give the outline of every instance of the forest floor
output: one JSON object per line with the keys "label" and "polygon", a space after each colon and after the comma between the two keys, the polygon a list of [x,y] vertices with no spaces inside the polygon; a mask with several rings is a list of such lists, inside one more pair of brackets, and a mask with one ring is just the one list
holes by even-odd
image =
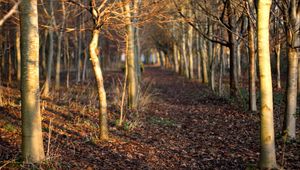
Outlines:
{"label": "forest floor", "polygon": [[[256,169],[259,157],[259,128],[260,124],[259,113],[247,112],[246,99],[242,98],[233,100],[228,97],[220,97],[209,90],[209,86],[201,84],[196,81],[190,81],[170,71],[164,70],[157,67],[148,66],[143,75],[141,106],[138,111],[132,111],[126,110],[127,121],[123,127],[117,127],[120,105],[122,73],[112,72],[105,74],[106,87],[108,95],[110,140],[101,142],[98,138],[98,123],[97,96],[93,83],[89,82],[77,85],[73,83],[69,89],[64,88],[47,98],[41,98],[41,111],[43,118],[43,127],[44,143],[47,159],[42,165],[25,165],[20,161],[21,153],[21,131],[20,94],[16,88],[1,87],[2,100],[0,110],[0,169],[25,169],[34,167],[38,169],[178,169]],[[284,144],[279,134],[281,128],[282,118],[281,114],[284,109],[283,92],[275,89],[274,98],[275,105],[276,147],[277,160],[279,165],[284,164],[284,169],[300,169],[300,141]]]}

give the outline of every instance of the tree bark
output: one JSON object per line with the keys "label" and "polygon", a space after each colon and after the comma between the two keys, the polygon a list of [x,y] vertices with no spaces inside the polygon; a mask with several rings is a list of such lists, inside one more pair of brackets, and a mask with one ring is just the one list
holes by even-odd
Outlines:
{"label": "tree bark", "polygon": [[273,113],[273,102],[272,81],[270,61],[269,40],[269,20],[270,14],[271,0],[259,0],[258,3],[258,57],[259,61],[260,81],[261,105],[261,116],[260,139],[261,146],[260,157],[260,169],[276,169],[277,167],[276,163],[275,146],[274,126]]}
{"label": "tree bark", "polygon": [[20,17],[21,45],[22,66],[21,79],[22,88],[21,89],[21,98],[22,106],[21,104],[22,122],[22,154],[24,161],[28,163],[32,163],[41,162],[45,157],[43,145],[42,130],[40,110],[40,102],[39,77],[39,42],[38,21],[38,17],[37,0],[22,0],[20,7]]}

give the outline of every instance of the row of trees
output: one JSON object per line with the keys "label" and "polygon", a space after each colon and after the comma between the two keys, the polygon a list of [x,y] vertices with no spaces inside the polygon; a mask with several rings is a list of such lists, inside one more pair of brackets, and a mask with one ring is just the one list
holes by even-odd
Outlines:
{"label": "row of trees", "polygon": [[[155,53],[159,57],[161,65],[178,73],[190,79],[197,79],[203,83],[209,83],[212,90],[221,95],[225,93],[223,80],[229,70],[230,97],[239,97],[239,87],[243,74],[242,70],[248,66],[249,92],[249,108],[252,112],[257,110],[256,99],[257,59],[259,67],[261,106],[261,168],[276,168],[273,116],[273,103],[270,52],[276,55],[277,87],[281,89],[280,72],[280,66],[281,56],[287,56],[288,60],[287,96],[286,101],[285,123],[283,131],[290,139],[296,139],[296,134],[297,83],[299,71],[297,53],[299,46],[300,0],[274,1],[272,6],[271,0],[259,0],[255,3],[251,0],[220,0],[214,1],[184,0],[142,1],[136,0],[112,1],[104,0],[100,1],[92,0],[88,2],[76,0],[53,1],[21,0],[19,7],[19,17],[11,12],[5,13],[3,21],[12,16],[0,29],[2,38],[1,45],[2,63],[1,72],[6,74],[1,76],[10,82],[13,74],[12,70],[16,70],[16,77],[18,81],[21,75],[23,137],[22,150],[24,159],[29,162],[38,162],[44,159],[39,101],[39,77],[45,78],[42,90],[42,96],[48,97],[51,91],[52,73],[55,72],[55,90],[60,89],[61,74],[66,73],[66,86],[70,87],[70,73],[76,72],[76,82],[84,81],[88,75],[88,67],[92,68],[96,80],[99,103],[100,136],[102,140],[108,138],[106,94],[103,81],[103,69],[108,65],[115,66],[122,52],[126,54],[126,82],[128,78],[128,100],[130,109],[138,109],[138,105],[140,89],[139,84],[141,77],[139,66],[142,53],[147,58]],[[0,1],[6,11],[14,11],[16,4],[9,1]],[[269,32],[274,39],[269,40]],[[91,61],[91,66],[87,62],[88,57]],[[122,123],[122,114],[119,121]],[[12,40],[10,35],[15,35]],[[41,63],[41,71],[38,70]]]}
{"label": "row of trees", "polygon": [[[297,88],[300,89],[300,75],[298,63],[300,39],[299,33],[300,27],[300,1],[295,0],[285,1],[276,1],[259,0],[255,2],[251,0],[245,1],[236,0],[214,1],[196,1],[173,0],[172,2],[174,7],[169,9],[169,17],[181,22],[162,24],[158,22],[150,37],[154,37],[151,43],[159,55],[162,67],[172,69],[176,72],[190,79],[197,79],[203,83],[209,83],[212,90],[220,95],[224,94],[223,80],[227,70],[229,69],[229,95],[234,98],[239,97],[240,91],[240,84],[243,84],[242,78],[244,77],[242,70],[248,69],[249,111],[257,111],[256,83],[258,72],[259,74],[260,86],[261,138],[261,147],[260,168],[276,168],[273,110],[273,93],[271,63],[271,56],[274,56],[276,64],[277,84],[277,88],[281,88],[281,57],[287,58],[287,64],[283,65],[286,69],[286,109],[284,115],[284,120],[282,134],[290,140],[296,140],[296,122],[297,100]],[[197,76],[193,75],[197,69]],[[216,75],[220,75],[217,82]],[[269,36],[274,37],[269,41]],[[164,36],[156,36],[162,33]],[[258,70],[256,67],[258,61]]]}

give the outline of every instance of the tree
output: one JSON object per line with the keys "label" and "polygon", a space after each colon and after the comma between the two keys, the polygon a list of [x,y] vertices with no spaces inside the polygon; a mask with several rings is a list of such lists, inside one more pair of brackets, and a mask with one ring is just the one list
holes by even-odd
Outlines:
{"label": "tree", "polygon": [[97,84],[97,89],[99,101],[99,110],[100,132],[100,139],[104,140],[108,139],[107,114],[107,107],[106,94],[104,86],[104,82],[99,60],[97,52],[98,50],[98,44],[100,32],[102,26],[104,21],[103,20],[103,16],[104,12],[106,12],[104,8],[105,8],[106,1],[104,1],[97,9],[97,6],[95,0],[91,0],[90,3],[91,4],[90,11],[92,15],[94,22],[94,26],[92,32],[92,38],[89,45],[90,60],[91,60],[93,68],[93,70]]}
{"label": "tree", "polygon": [[127,44],[128,42],[127,49],[127,55],[128,59],[127,63],[128,75],[128,87],[129,107],[133,109],[137,109],[138,105],[138,81],[137,66],[137,62],[136,57],[134,50],[134,39],[135,41],[134,29],[133,24],[131,20],[131,15],[130,4],[128,3],[124,5],[124,9],[126,17],[127,31]]}
{"label": "tree", "polygon": [[28,163],[34,163],[42,161],[45,157],[44,153],[43,144],[41,122],[40,107],[39,98],[40,100],[39,79],[39,44],[38,23],[38,19],[37,0],[22,0],[20,7],[20,21],[21,43],[21,60],[22,64],[21,81],[22,85],[21,90],[21,98],[22,106],[21,104],[22,120],[22,155],[24,160]]}
{"label": "tree", "polygon": [[50,20],[51,26],[48,33],[49,35],[49,47],[48,52],[47,69],[46,78],[43,89],[42,94],[43,96],[48,97],[49,95],[50,88],[51,84],[52,70],[53,63],[54,47],[54,30],[55,22],[53,6],[53,1],[49,1],[49,8],[51,18]]}
{"label": "tree", "polygon": [[275,146],[274,126],[273,117],[273,102],[272,81],[270,61],[269,40],[269,20],[270,14],[271,0],[258,0],[257,5],[258,23],[257,27],[258,47],[258,54],[260,77],[260,83],[261,103],[260,118],[261,116],[260,139],[261,146],[260,157],[260,169],[272,169],[277,167],[276,163]]}
{"label": "tree", "polygon": [[248,10],[249,15],[248,18],[248,34],[249,52],[249,62],[250,66],[249,71],[249,110],[253,111],[257,111],[256,100],[256,89],[255,72],[256,68],[255,67],[255,44],[253,23],[251,21],[251,10],[253,5],[253,1],[252,0],[248,0],[247,8]]}
{"label": "tree", "polygon": [[290,139],[296,139],[296,120],[297,98],[297,87],[298,65],[298,60],[296,44],[297,38],[298,33],[299,35],[300,21],[300,1],[294,0],[289,0],[289,2],[287,5],[283,5],[284,7],[284,17],[286,21],[285,24],[287,42],[287,46],[288,66],[288,74],[286,96],[286,107],[284,125],[284,131]]}

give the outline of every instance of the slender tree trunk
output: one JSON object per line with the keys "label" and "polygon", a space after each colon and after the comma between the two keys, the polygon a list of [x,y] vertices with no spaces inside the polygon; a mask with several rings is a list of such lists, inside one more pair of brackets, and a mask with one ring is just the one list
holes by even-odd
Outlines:
{"label": "slender tree trunk", "polygon": [[42,70],[42,74],[44,78],[45,77],[47,76],[46,65],[47,65],[46,62],[47,64],[46,59],[46,50],[47,42],[48,32],[49,31],[45,30],[44,35],[44,41],[42,45],[42,68],[41,66]]}
{"label": "slender tree trunk", "polygon": [[8,84],[11,85],[12,81],[12,71],[13,73],[12,66],[12,51],[11,47],[9,47],[8,52]]}
{"label": "slender tree trunk", "polygon": [[67,88],[71,87],[70,86],[70,68],[71,70],[70,66],[71,62],[69,50],[69,44],[67,36],[65,36],[65,42],[64,40],[65,44],[65,50],[64,55],[66,55],[67,68],[66,83]]}
{"label": "slender tree trunk", "polygon": [[231,1],[228,1],[229,3],[228,7],[229,23],[231,30],[228,30],[229,40],[230,47],[229,45],[230,53],[230,96],[235,97],[237,96],[238,89],[238,85],[237,68],[237,42],[235,34],[236,32],[235,19],[236,17],[234,13],[232,8]]}
{"label": "slender tree trunk", "polygon": [[257,111],[256,98],[256,88],[255,71],[255,49],[254,31],[253,26],[250,19],[248,21],[248,34],[249,52],[249,65],[250,63],[249,70],[249,110],[253,111]]}
{"label": "slender tree trunk", "polygon": [[198,33],[197,32],[196,39],[196,45],[197,53],[196,51],[197,59],[197,78],[201,83],[203,80],[202,76],[201,61],[201,54],[200,49],[201,51],[200,44],[200,38]]}
{"label": "slender tree trunk", "polygon": [[182,40],[182,51],[183,63],[184,75],[187,79],[189,76],[189,70],[187,60],[187,52],[186,47],[187,39],[186,39],[187,37],[185,32],[186,32],[185,28],[185,24],[183,22],[183,33],[182,37],[183,35]]}
{"label": "slender tree trunk", "polygon": [[57,91],[60,87],[60,81],[61,65],[61,56],[62,46],[62,42],[64,34],[65,22],[66,16],[65,5],[64,3],[66,2],[61,2],[63,15],[62,22],[62,30],[60,30],[58,38],[58,42],[57,42],[58,44],[56,64],[56,71],[55,84],[55,88]]}
{"label": "slender tree trunk", "polygon": [[260,169],[276,169],[277,167],[276,163],[275,146],[274,126],[273,111],[273,102],[272,81],[270,61],[269,40],[269,20],[270,14],[271,0],[259,0],[258,3],[258,57],[259,61],[260,81],[261,103],[261,116],[260,139],[261,144],[260,161]]}
{"label": "slender tree trunk", "polygon": [[88,56],[86,51],[85,50],[84,55],[83,69],[82,74],[82,81],[85,81],[86,77],[87,64],[87,60]]}
{"label": "slender tree trunk", "polygon": [[174,62],[175,67],[174,65],[175,69],[175,72],[178,73],[179,73],[179,69],[178,56],[178,51],[177,46],[174,42],[173,46],[173,50]]}
{"label": "slender tree trunk", "polygon": [[237,63],[237,75],[238,79],[240,79],[242,75],[241,59],[241,42],[237,42],[237,61],[236,59]]}
{"label": "slender tree trunk", "polygon": [[20,84],[21,77],[21,56],[20,41],[20,31],[21,30],[17,29],[16,36],[16,51],[17,67],[17,79],[19,86],[21,83]]}
{"label": "slender tree trunk", "polygon": [[128,45],[127,54],[128,59],[127,63],[128,73],[128,93],[129,101],[128,99],[129,105],[129,107],[132,109],[137,109],[138,105],[138,86],[137,73],[135,56],[134,47],[134,31],[133,26],[131,21],[130,4],[126,4],[125,7],[126,16],[127,16],[126,20],[128,25],[127,28],[128,39],[127,40]]}
{"label": "slender tree trunk", "polygon": [[55,88],[57,91],[60,87],[60,80],[61,64],[61,50],[62,40],[63,34],[64,33],[60,32],[58,38],[58,43],[57,41],[58,45],[57,53],[56,62],[56,68],[55,83]]}
{"label": "slender tree trunk", "polygon": [[284,122],[284,134],[287,134],[288,138],[292,140],[297,138],[296,137],[296,120],[297,100],[297,86],[298,66],[298,62],[297,49],[295,48],[296,42],[298,38],[297,35],[300,32],[296,32],[295,29],[299,31],[300,27],[300,2],[297,4],[296,0],[290,0],[289,8],[285,8],[285,16],[287,16],[286,31],[287,43],[288,67],[288,77],[287,81],[286,100],[286,110]]}
{"label": "slender tree trunk", "polygon": [[193,64],[194,66],[193,59],[193,28],[192,26],[188,26],[188,46],[189,62],[189,74],[188,78],[190,79],[194,79],[194,69]]}
{"label": "slender tree trunk", "polygon": [[201,36],[200,40],[201,52],[200,50],[201,55],[202,59],[201,57],[202,63],[202,73],[203,83],[208,83],[208,79],[207,66],[207,52],[205,42],[203,38]]}
{"label": "slender tree trunk", "polygon": [[280,57],[281,59],[280,54],[281,47],[280,49],[280,44],[276,45],[275,48],[276,61],[276,65],[277,81],[277,88],[280,89],[281,89],[281,73],[280,69],[281,71],[280,67],[281,69],[280,64]]}
{"label": "slender tree trunk", "polygon": [[[76,80],[78,84],[81,80],[81,67],[82,63],[81,59],[82,53],[82,29],[81,31],[82,26],[80,24],[79,29],[80,29],[79,32],[78,44],[78,48],[77,63],[77,73]],[[80,16],[80,20],[81,22],[81,18]]]}
{"label": "slender tree trunk", "polygon": [[220,69],[219,78],[219,83],[218,83],[219,85],[218,94],[221,95],[223,94],[223,84],[222,80],[223,82],[224,67],[224,53],[225,55],[224,50],[224,46],[221,46],[220,57],[220,61],[219,65]]}
{"label": "slender tree trunk", "polygon": [[21,107],[22,119],[22,155],[24,160],[28,163],[32,163],[41,162],[45,157],[43,145],[42,132],[40,109],[39,82],[39,45],[38,22],[38,17],[37,0],[22,0],[20,6],[20,20],[21,42],[22,69],[21,78],[22,83],[21,97],[22,103]]}
{"label": "slender tree trunk", "polygon": [[93,30],[92,35],[92,39],[89,45],[89,49],[90,59],[92,63],[93,69],[97,84],[97,89],[99,100],[99,111],[100,131],[100,139],[104,140],[108,139],[108,135],[107,118],[107,107],[106,94],[104,86],[104,82],[102,72],[100,65],[99,59],[97,53],[97,52],[99,37],[100,32],[97,30]]}
{"label": "slender tree trunk", "polygon": [[53,39],[54,34],[53,30],[54,24],[54,18],[53,5],[53,1],[49,1],[50,3],[51,22],[51,27],[49,31],[49,40],[48,57],[47,70],[46,79],[43,90],[42,95],[46,97],[49,96],[50,86],[51,86],[52,68],[53,63],[54,45],[54,37]]}

